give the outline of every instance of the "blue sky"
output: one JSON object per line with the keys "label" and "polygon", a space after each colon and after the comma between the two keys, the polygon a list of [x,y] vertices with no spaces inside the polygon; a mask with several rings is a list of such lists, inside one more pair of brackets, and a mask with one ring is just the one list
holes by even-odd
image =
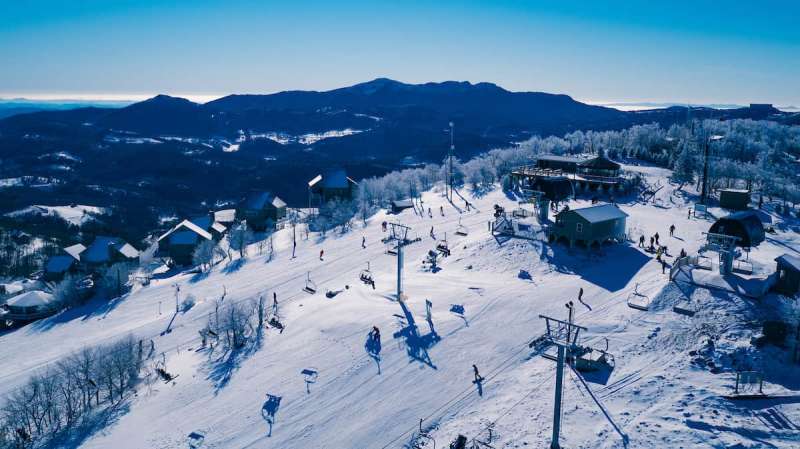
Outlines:
{"label": "blue sky", "polygon": [[331,89],[383,76],[411,83],[448,80],[490,81],[509,89],[563,93],[586,101],[726,103],[768,102],[780,105],[800,105],[800,2],[796,1],[571,1],[379,1],[231,0],[225,1],[21,0],[0,2],[0,97],[137,98],[163,92],[200,99],[231,93],[266,93],[289,89]]}

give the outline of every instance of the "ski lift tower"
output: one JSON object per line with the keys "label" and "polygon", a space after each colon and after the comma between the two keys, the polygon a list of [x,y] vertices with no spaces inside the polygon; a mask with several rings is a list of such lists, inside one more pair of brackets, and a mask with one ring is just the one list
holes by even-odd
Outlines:
{"label": "ski lift tower", "polygon": [[699,250],[704,251],[708,250],[716,252],[719,254],[719,270],[721,275],[730,274],[732,271],[736,244],[739,239],[739,237],[715,233],[704,233],[706,236],[706,243]]}
{"label": "ski lift tower", "polygon": [[524,200],[519,202],[521,204],[533,204],[540,223],[546,223],[548,218],[548,213],[550,202],[545,196],[543,191],[523,189],[522,192],[524,196]]}
{"label": "ski lift tower", "polygon": [[397,254],[397,298],[400,302],[404,299],[403,292],[402,276],[403,264],[403,247],[412,243],[415,241],[408,238],[410,227],[397,223],[390,223],[391,229],[390,235],[387,239],[387,243],[391,242],[392,243]]}
{"label": "ski lift tower", "polygon": [[588,329],[573,323],[573,307],[571,303],[568,303],[569,315],[568,321],[564,321],[539,314],[539,318],[544,319],[546,324],[546,334],[543,336],[546,342],[556,346],[558,349],[555,394],[553,421],[553,428],[552,439],[550,449],[560,449],[559,438],[561,422],[562,397],[564,366],[567,360],[571,358],[572,354],[579,354],[581,349],[577,344],[580,332]]}

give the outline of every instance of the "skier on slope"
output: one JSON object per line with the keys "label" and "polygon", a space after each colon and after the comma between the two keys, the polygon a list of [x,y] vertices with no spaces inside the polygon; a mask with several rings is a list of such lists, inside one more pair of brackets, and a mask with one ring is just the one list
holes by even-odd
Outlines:
{"label": "skier on slope", "polygon": [[324,250],[321,249],[320,252],[319,258],[322,262],[324,254]]}
{"label": "skier on slope", "polygon": [[674,236],[674,232],[676,228],[674,224],[672,224],[669,229],[670,235],[671,237]]}
{"label": "skier on slope", "polygon": [[474,383],[479,383],[483,381],[484,379],[480,374],[476,365],[474,364],[471,366],[473,367],[474,375]]}
{"label": "skier on slope", "polygon": [[366,238],[364,237],[362,237],[362,245],[361,243],[362,248],[366,248]]}

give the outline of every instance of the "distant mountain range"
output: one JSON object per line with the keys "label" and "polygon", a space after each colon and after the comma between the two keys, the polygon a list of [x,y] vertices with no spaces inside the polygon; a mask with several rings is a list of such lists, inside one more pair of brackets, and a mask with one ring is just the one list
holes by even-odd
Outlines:
{"label": "distant mountain range", "polygon": [[[325,168],[344,165],[355,178],[379,174],[401,166],[401,161],[441,161],[449,146],[448,122],[455,123],[456,155],[464,159],[486,150],[524,140],[533,135],[561,135],[576,130],[620,129],[636,124],[656,122],[666,125],[687,119],[687,108],[678,106],[631,112],[577,102],[569,96],[537,92],[511,92],[491,83],[445,82],[413,85],[383,78],[330,91],[288,91],[265,95],[231,95],[203,104],[163,95],[122,107],[89,106],[65,110],[49,110],[13,115],[0,121],[0,180],[23,177],[54,180],[48,189],[6,182],[13,187],[0,187],[0,204],[13,211],[34,204],[76,203],[139,209],[157,215],[166,210],[180,214],[187,209],[234,201],[248,188],[272,189],[291,204],[304,204],[306,181]],[[788,115],[770,107],[730,109],[692,108],[693,118],[741,118],[789,120]]]}
{"label": "distant mountain range", "polygon": [[132,104],[132,101],[91,100],[34,100],[22,98],[17,98],[13,99],[0,99],[0,119],[14,115],[41,111],[56,110],[66,110],[90,107],[96,107],[117,108],[126,106]]}

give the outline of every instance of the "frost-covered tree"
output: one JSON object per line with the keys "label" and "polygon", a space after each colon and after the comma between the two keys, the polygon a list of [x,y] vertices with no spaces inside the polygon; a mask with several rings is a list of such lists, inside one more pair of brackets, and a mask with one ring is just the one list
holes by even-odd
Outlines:
{"label": "frost-covered tree", "polygon": [[204,240],[196,247],[193,253],[192,258],[194,264],[204,271],[210,269],[217,257],[220,257],[221,250],[215,241],[211,240]]}
{"label": "frost-covered tree", "polygon": [[687,143],[683,143],[680,149],[673,169],[672,178],[673,181],[679,183],[681,187],[679,189],[685,184],[690,184],[694,181],[697,168],[697,164],[695,156],[693,153],[691,145]]}
{"label": "frost-covered tree", "polygon": [[239,224],[229,231],[228,239],[229,245],[232,250],[239,252],[241,258],[245,258],[247,251],[247,247],[253,240],[253,233],[243,224]]}

